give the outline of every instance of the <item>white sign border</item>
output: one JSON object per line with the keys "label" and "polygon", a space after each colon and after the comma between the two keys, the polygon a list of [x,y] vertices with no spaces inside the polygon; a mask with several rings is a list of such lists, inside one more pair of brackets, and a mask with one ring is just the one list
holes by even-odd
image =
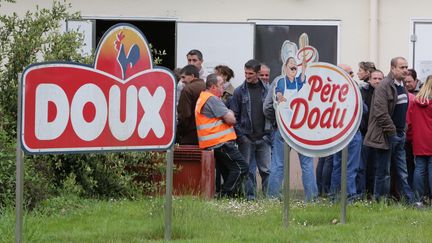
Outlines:
{"label": "white sign border", "polygon": [[[315,62],[310,64],[310,66],[315,65],[330,65],[335,68],[340,70],[345,77],[350,80],[355,87],[357,87],[356,91],[359,98],[358,106],[359,112],[353,125],[353,128],[349,134],[343,137],[341,141],[335,144],[331,148],[321,149],[308,149],[302,146],[291,139],[284,131],[282,122],[280,116],[276,114],[276,120],[277,122],[279,131],[282,136],[287,144],[292,148],[298,152],[304,155],[312,157],[323,157],[328,156],[340,151],[347,146],[352,139],[358,131],[361,122],[363,111],[363,102],[360,90],[358,86],[354,80],[340,68],[332,64],[328,63],[319,62]],[[276,109],[276,113],[278,112],[278,109]]]}

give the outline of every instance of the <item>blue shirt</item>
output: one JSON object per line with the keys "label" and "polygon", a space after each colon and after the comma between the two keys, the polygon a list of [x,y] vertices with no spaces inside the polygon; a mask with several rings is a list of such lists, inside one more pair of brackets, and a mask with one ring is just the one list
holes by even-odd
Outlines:
{"label": "blue shirt", "polygon": [[[285,89],[294,90],[296,89],[296,85],[297,87],[297,91],[299,91],[302,87],[304,83],[304,82],[301,81],[301,76],[296,77],[294,82],[291,82],[287,76],[283,77],[285,78],[280,78],[277,82],[277,87],[276,85],[275,93],[281,92],[280,93],[284,94]],[[285,80],[285,85],[284,83]],[[296,84],[297,82],[297,86]]]}

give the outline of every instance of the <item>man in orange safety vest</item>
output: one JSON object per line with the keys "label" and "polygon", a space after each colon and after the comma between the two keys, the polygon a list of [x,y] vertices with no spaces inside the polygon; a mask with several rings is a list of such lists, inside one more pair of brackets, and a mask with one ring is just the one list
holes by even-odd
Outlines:
{"label": "man in orange safety vest", "polygon": [[248,170],[248,166],[242,155],[239,151],[235,142],[237,137],[233,126],[236,122],[234,113],[228,109],[220,98],[223,93],[223,81],[222,77],[215,74],[211,74],[207,77],[206,84],[206,90],[201,93],[196,105],[195,114],[199,146],[202,149],[213,149],[216,160],[216,165],[221,171],[224,182],[221,188],[220,196],[225,197],[234,197],[238,196],[242,193],[240,189],[244,178]]}

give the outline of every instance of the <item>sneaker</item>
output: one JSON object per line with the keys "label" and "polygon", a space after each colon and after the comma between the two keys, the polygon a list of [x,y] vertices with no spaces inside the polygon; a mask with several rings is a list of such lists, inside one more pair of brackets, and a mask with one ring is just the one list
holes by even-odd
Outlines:
{"label": "sneaker", "polygon": [[411,205],[415,208],[418,209],[424,209],[425,207],[423,203],[421,202],[415,202]]}

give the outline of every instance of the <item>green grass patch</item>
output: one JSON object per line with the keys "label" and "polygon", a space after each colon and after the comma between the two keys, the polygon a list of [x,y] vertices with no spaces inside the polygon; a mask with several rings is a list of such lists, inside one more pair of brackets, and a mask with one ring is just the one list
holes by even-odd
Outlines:
{"label": "green grass patch", "polygon": [[[250,202],[235,200],[219,200],[207,201],[192,197],[175,197],[173,201],[173,240],[180,242],[425,242],[431,240],[432,210],[419,210],[396,204],[388,205],[381,203],[358,202],[347,207],[347,224],[339,224],[340,206],[325,202],[306,204],[299,202],[291,202],[289,228],[284,228],[282,220],[282,212],[283,204],[277,201],[261,200]],[[24,235],[24,242],[154,242],[163,241],[164,231],[164,223],[163,198],[147,198],[134,201],[122,200],[103,201],[93,200],[85,200],[73,197],[63,197],[49,200],[43,203],[40,208],[25,216]],[[0,242],[13,242],[15,217],[13,209],[7,209],[1,214],[0,229]]]}

